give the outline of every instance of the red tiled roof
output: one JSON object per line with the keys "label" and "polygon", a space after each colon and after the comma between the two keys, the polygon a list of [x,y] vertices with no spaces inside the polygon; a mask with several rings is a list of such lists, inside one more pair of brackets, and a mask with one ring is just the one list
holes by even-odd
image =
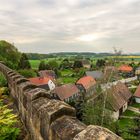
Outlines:
{"label": "red tiled roof", "polygon": [[77,93],[79,93],[79,89],[77,88],[75,84],[65,84],[67,85],[63,85],[55,88],[51,93],[53,93],[57,94],[60,99],[63,100],[68,98]]}
{"label": "red tiled roof", "polygon": [[134,95],[136,97],[140,98],[140,85],[139,85]]}
{"label": "red tiled roof", "polygon": [[130,72],[134,69],[130,66],[126,65],[123,65],[119,67],[118,70],[120,71],[129,72]]}
{"label": "red tiled roof", "polygon": [[77,81],[77,84],[82,84],[85,89],[87,89],[96,84],[96,82],[94,78],[90,76],[86,76],[81,78]]}
{"label": "red tiled roof", "polygon": [[42,78],[40,77],[36,77],[34,78],[29,78],[29,81],[34,84],[37,85],[41,85],[48,84],[48,81],[51,80],[50,78],[46,77]]}

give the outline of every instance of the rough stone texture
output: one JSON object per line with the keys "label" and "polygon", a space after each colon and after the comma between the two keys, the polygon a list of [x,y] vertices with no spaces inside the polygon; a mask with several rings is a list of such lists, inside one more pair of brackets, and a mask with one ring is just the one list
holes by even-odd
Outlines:
{"label": "rough stone texture", "polygon": [[13,98],[21,119],[27,131],[28,135],[28,140],[120,140],[122,139],[110,131],[104,128],[97,126],[86,126],[75,117],[75,109],[70,106],[64,102],[52,99],[50,96],[50,93],[43,89],[39,88],[36,86],[32,84],[25,78],[1,63],[0,64],[0,70],[5,76],[7,80],[11,95]]}
{"label": "rough stone texture", "polygon": [[64,140],[67,140],[69,137],[69,140],[72,140],[76,134],[77,134],[86,128],[86,125],[85,125],[75,118],[75,117],[64,116],[58,119],[54,122],[52,123],[51,127],[51,131],[52,135],[56,137],[57,139],[60,138]]}
{"label": "rough stone texture", "polygon": [[89,126],[84,130],[82,131],[77,135],[75,137],[73,140],[120,140],[122,139],[109,130],[105,128],[99,126],[91,125]]}

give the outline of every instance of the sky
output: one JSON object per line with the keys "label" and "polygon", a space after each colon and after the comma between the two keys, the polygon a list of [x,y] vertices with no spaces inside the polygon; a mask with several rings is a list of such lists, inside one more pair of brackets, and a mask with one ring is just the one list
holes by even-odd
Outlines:
{"label": "sky", "polygon": [[112,52],[114,47],[119,50],[121,50],[125,53],[140,53],[140,0],[1,0],[0,5],[0,40],[6,40],[10,42],[15,44],[18,49],[23,52],[42,53],[65,52],[96,52],[94,53],[103,52]]}

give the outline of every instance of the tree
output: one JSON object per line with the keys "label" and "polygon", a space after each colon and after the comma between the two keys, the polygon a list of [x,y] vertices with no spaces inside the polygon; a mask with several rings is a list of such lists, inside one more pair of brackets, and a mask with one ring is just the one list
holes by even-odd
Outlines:
{"label": "tree", "polygon": [[74,68],[79,68],[83,67],[82,62],[78,60],[77,59],[74,63],[74,67],[73,65]]}
{"label": "tree", "polygon": [[58,63],[54,60],[50,60],[48,63],[52,71],[53,70],[60,68],[59,67]]}
{"label": "tree", "polygon": [[46,66],[46,70],[50,70],[51,68],[49,64],[46,64],[45,68]]}
{"label": "tree", "polygon": [[55,75],[56,73],[57,78],[61,76],[61,72],[57,69],[54,69]]}
{"label": "tree", "polygon": [[19,69],[31,69],[31,66],[28,60],[28,58],[26,54],[24,53],[22,53],[19,63],[18,67],[19,65]]}
{"label": "tree", "polygon": [[96,66],[99,67],[105,66],[106,62],[106,61],[102,59],[98,59],[96,63]]}
{"label": "tree", "polygon": [[62,68],[60,69],[67,69],[71,68],[71,64],[68,59],[64,59],[61,63],[60,67]]}
{"label": "tree", "polygon": [[46,66],[45,61],[41,61],[39,65],[38,71],[39,70],[40,71],[41,70],[45,70],[46,68]]}
{"label": "tree", "polygon": [[[108,128],[109,129],[112,131],[116,132],[118,126],[117,123],[114,122],[111,116],[111,113],[107,111],[106,111],[103,117],[103,114],[104,109],[103,102],[104,99],[99,98],[101,99],[97,99],[97,101],[89,102],[85,102],[84,106],[83,107],[83,116],[82,118],[84,123],[88,125],[97,125]],[[104,120],[102,125],[102,119],[104,116]]]}
{"label": "tree", "polygon": [[20,58],[20,54],[21,55],[19,51],[18,53],[17,47],[16,49],[14,45],[9,43],[9,42],[2,40],[0,42],[0,61],[4,61],[7,66],[13,69],[16,69],[18,66],[18,62]]}

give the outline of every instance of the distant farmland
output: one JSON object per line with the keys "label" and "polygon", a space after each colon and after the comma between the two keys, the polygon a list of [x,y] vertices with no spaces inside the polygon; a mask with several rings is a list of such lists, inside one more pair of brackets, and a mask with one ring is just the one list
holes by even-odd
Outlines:
{"label": "distant farmland", "polygon": [[[133,61],[138,63],[139,61],[140,63],[140,56],[132,56],[134,55],[129,56],[125,55],[127,56],[116,56],[118,57],[114,56],[105,56],[101,57],[103,56],[97,57],[94,56],[89,58],[95,63],[98,59],[103,59],[108,58],[106,59],[111,59],[115,58],[120,59],[120,61],[128,63],[131,63]],[[34,69],[38,69],[39,64],[41,60],[29,60],[32,68]],[[70,56],[65,57],[67,56],[63,57],[55,58],[48,58],[43,60],[46,62],[46,63],[51,60],[55,60],[56,61],[60,64],[61,61],[65,58],[69,58]]]}

